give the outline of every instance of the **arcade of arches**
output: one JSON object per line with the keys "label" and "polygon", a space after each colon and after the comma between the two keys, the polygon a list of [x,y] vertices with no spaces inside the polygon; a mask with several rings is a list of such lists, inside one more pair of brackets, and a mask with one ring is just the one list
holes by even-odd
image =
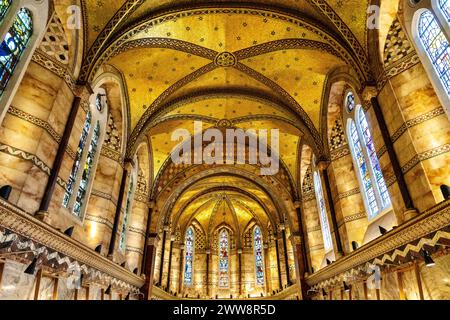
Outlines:
{"label": "arcade of arches", "polygon": [[[71,300],[187,299],[437,300],[450,298],[450,121],[450,0],[310,0],[188,1],[0,0],[0,260],[0,299]],[[230,129],[254,130],[255,138],[264,139],[263,130],[279,130],[279,140],[267,138],[271,156],[279,157],[279,170],[262,176],[263,161],[218,163],[172,161],[171,152],[180,142],[170,138],[180,129],[196,137],[203,135],[196,127],[201,121],[204,132],[222,133]],[[248,155],[253,150],[249,139],[232,140],[232,147]]]}

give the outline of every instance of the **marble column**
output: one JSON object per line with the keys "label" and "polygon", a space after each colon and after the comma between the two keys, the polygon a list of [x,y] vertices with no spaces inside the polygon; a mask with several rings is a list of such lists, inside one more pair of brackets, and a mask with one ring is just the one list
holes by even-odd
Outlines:
{"label": "marble column", "polygon": [[400,164],[399,160],[395,151],[394,147],[387,125],[377,98],[378,97],[374,96],[370,98],[370,100],[372,106],[376,117],[389,158],[391,164],[399,187],[403,202],[405,206],[406,210],[405,216],[408,218],[412,218],[418,214],[407,186]]}
{"label": "marble column", "polygon": [[168,264],[167,281],[167,291],[170,292],[171,278],[172,259],[173,257],[173,245],[175,240],[175,236],[173,233],[170,238],[169,251],[169,260]]}
{"label": "marble column", "polygon": [[148,243],[150,232],[151,223],[152,221],[153,209],[155,205],[155,203],[154,201],[150,201],[147,203],[148,211],[147,222],[146,227],[144,245],[144,252],[142,261],[141,270],[145,270],[146,268],[146,260],[147,250],[146,250]]}
{"label": "marble column", "polygon": [[242,276],[242,255],[243,251],[242,249],[238,249],[238,267],[239,291],[239,296],[242,296],[242,285],[243,281]]}
{"label": "marble column", "polygon": [[178,289],[178,293],[180,293],[182,292],[183,276],[183,271],[184,255],[184,251],[185,247],[186,246],[182,245],[180,247],[180,253],[179,268]]}
{"label": "marble column", "polygon": [[210,264],[211,250],[209,249],[207,250],[206,251],[206,293],[208,298],[210,295],[210,283],[209,274]]}
{"label": "marble column", "polygon": [[277,269],[278,275],[279,289],[281,289],[283,288],[282,283],[281,268],[280,261],[279,246],[279,242],[278,235],[276,235],[275,244],[276,253],[277,263]]}
{"label": "marble column", "polygon": [[304,300],[309,300],[308,294],[308,286],[305,280],[306,269],[305,264],[305,252],[302,245],[302,238],[299,234],[295,235],[293,234],[291,237],[292,242],[295,252],[296,261],[295,261],[297,273],[297,283],[299,288],[299,292]]}
{"label": "marble column", "polygon": [[288,255],[287,244],[286,229],[285,224],[280,224],[280,228],[282,235],[283,246],[284,258],[286,274],[287,285],[290,286],[291,284],[290,274],[289,269],[289,262]]}
{"label": "marble column", "polygon": [[141,290],[143,294],[143,300],[150,300],[152,296],[152,292],[154,275],[154,269],[156,250],[158,242],[158,235],[155,233],[147,235],[146,243],[147,243],[145,251],[146,252],[145,257],[143,271],[145,275],[145,281],[144,285]]}
{"label": "marble column", "polygon": [[47,184],[44,193],[43,197],[41,201],[39,210],[36,215],[43,220],[45,220],[48,213],[49,208],[50,204],[52,198],[56,187],[57,181],[63,162],[66,151],[74,125],[78,111],[80,107],[82,99],[79,97],[75,97],[73,101],[71,109],[66,123],[63,135],[59,144],[55,159],[53,164]]}
{"label": "marble column", "polygon": [[161,253],[161,261],[159,271],[159,276],[158,285],[161,286],[162,286],[163,274],[164,267],[165,249],[167,233],[169,229],[169,225],[165,225],[163,229],[162,241],[161,248],[162,246]]}

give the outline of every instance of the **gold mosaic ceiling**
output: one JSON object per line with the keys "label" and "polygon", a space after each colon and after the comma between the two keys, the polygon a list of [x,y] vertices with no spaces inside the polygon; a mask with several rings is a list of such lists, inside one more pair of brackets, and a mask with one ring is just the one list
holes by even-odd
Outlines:
{"label": "gold mosaic ceiling", "polygon": [[[136,143],[142,135],[147,135],[152,145],[153,178],[157,176],[175,144],[170,141],[170,134],[177,128],[193,129],[193,119],[203,120],[205,129],[223,119],[230,120],[237,128],[278,128],[281,134],[280,157],[294,179],[298,169],[298,144],[303,136],[320,144],[320,111],[328,73],[346,64],[352,66],[356,73],[364,74],[358,66],[364,63],[366,43],[366,14],[368,0],[268,0],[238,1],[169,1],[119,1],[87,0],[82,2],[87,16],[85,20],[86,52],[92,63],[83,69],[87,79],[92,78],[101,63],[110,64],[122,73],[128,92],[130,115],[130,144]],[[209,92],[216,92],[203,100],[200,96]],[[225,90],[227,95],[216,94]]]}

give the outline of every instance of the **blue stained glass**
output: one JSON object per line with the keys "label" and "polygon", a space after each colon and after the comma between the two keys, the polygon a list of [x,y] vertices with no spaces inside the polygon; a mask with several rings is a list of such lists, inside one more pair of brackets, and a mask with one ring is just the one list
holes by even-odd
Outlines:
{"label": "blue stained glass", "polygon": [[0,0],[0,21],[4,18],[11,4],[11,0]]}
{"label": "blue stained glass", "polygon": [[67,185],[66,190],[63,201],[63,206],[67,208],[68,207],[78,173],[81,164],[81,160],[88,135],[90,130],[92,118],[91,120],[91,114],[92,113],[88,112],[86,118],[77,149],[76,153],[75,160]]}
{"label": "blue stained glass", "polygon": [[33,31],[33,25],[31,13],[28,9],[22,7],[19,11],[12,25],[0,45],[0,96],[3,94],[16,66],[19,62],[21,56],[25,50],[28,42],[32,35]]}
{"label": "blue stained glass", "polygon": [[263,245],[261,229],[257,226],[256,226],[254,230],[254,248],[255,262],[256,280],[256,284],[262,286],[260,285],[264,285],[264,272],[263,251]]}
{"label": "blue stained glass", "polygon": [[383,210],[391,205],[390,197],[388,191],[382,172],[378,159],[372,138],[368,124],[363,110],[361,107],[359,117],[359,121],[361,129],[369,156],[370,161],[373,171],[375,175],[375,179],[377,183],[378,189],[380,193],[382,204]]}
{"label": "blue stained glass", "polygon": [[192,285],[193,283],[193,262],[194,252],[195,234],[194,230],[191,226],[187,231],[186,233],[185,244],[185,264],[184,283],[187,285]]}
{"label": "blue stained glass", "polygon": [[98,111],[102,111],[103,108],[102,103],[102,95],[100,94],[99,93],[96,97],[96,107]]}
{"label": "blue stained glass", "polygon": [[219,288],[229,288],[229,238],[228,231],[224,228],[219,235]]}
{"label": "blue stained glass", "polygon": [[346,107],[349,112],[352,112],[354,110],[355,106],[355,97],[353,93],[351,92],[347,94],[346,101]]}
{"label": "blue stained glass", "polygon": [[449,23],[450,21],[450,0],[440,0],[440,6],[441,10]]}
{"label": "blue stained glass", "polygon": [[[438,76],[443,84],[448,95],[450,95],[450,46],[448,41],[442,31],[435,17],[431,12],[427,10],[421,14],[419,21],[419,36],[436,71]],[[448,8],[448,4],[444,5]]]}
{"label": "blue stained glass", "polygon": [[126,233],[128,222],[128,220],[131,208],[131,204],[133,193],[132,195],[134,184],[134,180],[132,176],[130,178],[130,182],[127,195],[127,199],[123,220],[121,234],[119,242],[119,247],[122,252],[124,252],[126,248]]}
{"label": "blue stained glass", "polygon": [[321,181],[319,174],[316,171],[314,174],[314,182],[315,190],[319,208],[319,214],[322,230],[322,234],[324,242],[324,247],[326,251],[331,250],[332,246],[331,234],[327,216],[327,212],[325,203],[323,195],[323,191]]}
{"label": "blue stained glass", "polygon": [[378,214],[379,210],[374,191],[370,174],[369,169],[365,160],[361,143],[354,120],[351,121],[350,130],[351,140],[353,155],[356,161],[358,167],[358,171],[363,185],[365,194],[370,211],[368,215],[370,219],[374,217]]}
{"label": "blue stained glass", "polygon": [[86,199],[87,190],[90,179],[91,172],[94,164],[94,160],[96,155],[100,134],[100,123],[97,121],[94,131],[92,139],[90,144],[89,149],[80,184],[74,206],[73,211],[76,216],[81,217],[81,209],[84,203],[85,197]]}

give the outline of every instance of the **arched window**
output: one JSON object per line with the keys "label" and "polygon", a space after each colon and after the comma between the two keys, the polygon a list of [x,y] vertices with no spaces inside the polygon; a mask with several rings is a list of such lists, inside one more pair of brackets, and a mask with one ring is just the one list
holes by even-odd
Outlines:
{"label": "arched window", "polygon": [[318,172],[314,172],[314,183],[317,202],[318,204],[319,214],[321,225],[325,251],[328,251],[332,249],[332,242],[330,229],[327,216],[327,212],[323,194],[323,191],[320,177]]}
{"label": "arched window", "polygon": [[70,198],[73,192],[76,180],[81,164],[81,159],[83,154],[84,148],[86,144],[90,130],[91,125],[92,117],[90,112],[88,112],[86,118],[81,135],[77,149],[76,154],[75,161],[73,165],[71,173],[67,184],[66,191],[63,201],[63,206],[67,208],[69,205]]}
{"label": "arched window", "polygon": [[86,161],[83,168],[83,172],[74,206],[73,213],[79,217],[81,217],[81,209],[85,202],[88,187],[91,177],[92,170],[94,163],[95,158],[97,154],[98,145],[100,134],[100,124],[97,120],[94,130],[93,137],[90,144]]}
{"label": "arched window", "polygon": [[2,21],[8,10],[11,4],[11,0],[0,0],[0,22]]}
{"label": "arched window", "polygon": [[450,0],[440,0],[440,1],[439,5],[441,10],[449,23],[450,23]]}
{"label": "arched window", "polygon": [[[442,83],[448,97],[450,94],[450,47],[449,42],[443,32],[434,14],[430,10],[426,10],[420,14],[418,25],[418,29],[419,37],[426,52],[433,66],[438,77]],[[445,5],[447,9],[442,11],[448,16],[448,5],[446,0]],[[440,7],[444,9],[444,8],[442,2]]]}
{"label": "arched window", "polygon": [[189,227],[186,233],[185,242],[185,266],[184,279],[184,283],[189,286],[193,284],[193,261],[194,257],[195,241],[195,232],[193,228]]}
{"label": "arched window", "polygon": [[365,144],[368,154],[370,162],[375,178],[380,195],[381,199],[381,208],[385,209],[391,206],[390,197],[387,188],[378,159],[375,148],[370,131],[365,114],[363,108],[359,108],[359,115],[358,115],[360,127]]}
{"label": "arched window", "polygon": [[264,272],[263,251],[263,245],[261,229],[257,226],[256,226],[253,233],[254,239],[254,248],[255,262],[256,284],[260,286],[264,285]]}
{"label": "arched window", "polygon": [[[348,123],[347,134],[354,163],[360,184],[369,220],[374,218],[383,211],[391,207],[391,201],[387,187],[379,162],[368,123],[362,106],[357,106],[351,118],[348,119]],[[354,94],[351,92],[347,95],[354,101],[356,101]]]}
{"label": "arched window", "polygon": [[[13,23],[9,30],[4,37],[0,46],[0,97],[2,96],[11,77],[33,33],[33,22],[31,12],[25,8],[19,10]],[[3,15],[7,12],[2,10],[1,14]]]}
{"label": "arched window", "polygon": [[229,288],[229,235],[227,230],[223,229],[219,234],[219,288]]}
{"label": "arched window", "polygon": [[346,108],[348,112],[352,112],[354,109],[356,104],[355,103],[355,99],[354,95],[350,92],[347,94],[346,101]]}
{"label": "arched window", "polygon": [[130,213],[131,209],[134,191],[134,178],[133,174],[130,174],[130,180],[127,195],[126,205],[123,218],[121,234],[119,242],[119,249],[123,252],[125,252],[126,246],[126,234],[128,223]]}
{"label": "arched window", "polygon": [[[81,219],[83,218],[88,196],[90,186],[92,185],[93,175],[101,146],[106,110],[106,106],[105,94],[99,93],[95,96],[95,108],[92,108],[87,114],[77,149],[74,163],[67,183],[66,190],[63,200],[63,207],[69,209],[70,212]],[[102,106],[99,108],[96,101],[102,100]],[[92,126],[93,122],[96,125]]]}
{"label": "arched window", "polygon": [[360,180],[363,187],[364,195],[369,208],[369,216],[372,217],[376,216],[379,210],[375,196],[375,194],[370,175],[368,167],[366,163],[362,147],[354,120],[351,120],[350,125],[350,142],[353,153],[354,160],[358,169]]}

